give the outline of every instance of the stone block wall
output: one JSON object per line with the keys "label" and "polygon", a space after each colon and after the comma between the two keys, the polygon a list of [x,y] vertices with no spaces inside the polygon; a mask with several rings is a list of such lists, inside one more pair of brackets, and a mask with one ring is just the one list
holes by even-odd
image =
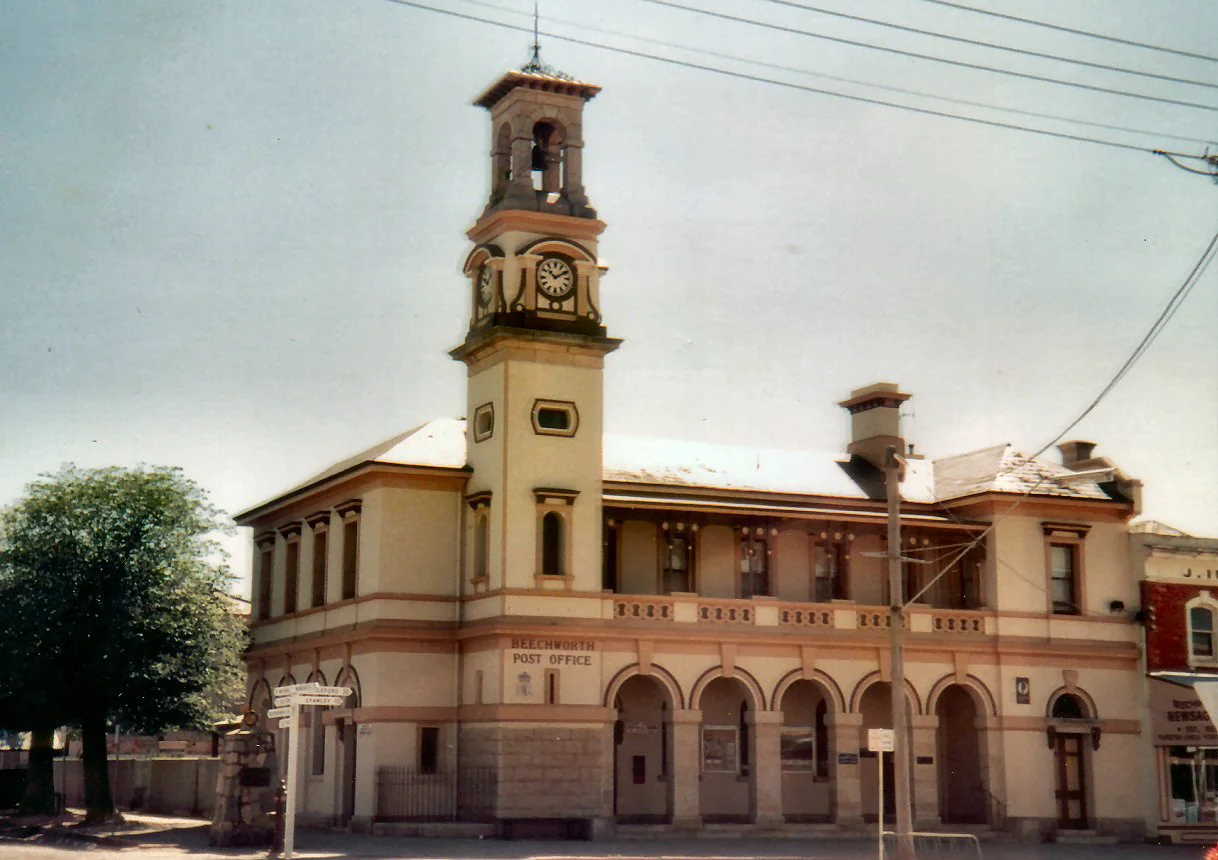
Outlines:
{"label": "stone block wall", "polygon": [[578,727],[552,727],[491,724],[462,727],[460,737],[461,766],[490,766],[496,771],[493,818],[498,819],[538,818],[602,819],[612,815],[612,732],[610,726]]}

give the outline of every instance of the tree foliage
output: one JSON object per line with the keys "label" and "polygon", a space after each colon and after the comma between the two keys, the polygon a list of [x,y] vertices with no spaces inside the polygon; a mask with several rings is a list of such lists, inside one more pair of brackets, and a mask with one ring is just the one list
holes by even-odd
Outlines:
{"label": "tree foliage", "polygon": [[[117,722],[130,731],[149,733],[178,728],[201,728],[216,717],[216,690],[230,688],[238,677],[245,632],[227,595],[232,579],[212,535],[223,526],[220,512],[210,505],[203,490],[177,469],[157,467],[86,469],[68,466],[29,485],[26,497],[0,515],[0,652],[9,656],[0,667],[0,727],[33,729],[63,724],[79,726],[85,739],[86,771],[97,768],[97,752],[90,750],[90,736],[101,742],[101,779],[105,770],[104,729]],[[109,805],[108,782],[103,800]]]}

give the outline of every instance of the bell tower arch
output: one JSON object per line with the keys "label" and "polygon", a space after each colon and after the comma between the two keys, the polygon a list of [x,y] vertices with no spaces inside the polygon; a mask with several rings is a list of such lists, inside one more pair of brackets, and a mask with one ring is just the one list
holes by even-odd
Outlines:
{"label": "bell tower arch", "polygon": [[468,234],[473,246],[463,266],[469,298],[468,328],[464,342],[449,354],[467,366],[467,452],[473,472],[468,489],[484,547],[466,573],[466,591],[516,589],[600,592],[601,510],[604,357],[621,343],[608,336],[600,309],[599,286],[605,271],[598,258],[598,239],[605,227],[591,206],[583,182],[583,108],[601,89],[542,65],[536,51],[525,67],[507,72],[473,102],[489,112],[490,180],[486,205]]}

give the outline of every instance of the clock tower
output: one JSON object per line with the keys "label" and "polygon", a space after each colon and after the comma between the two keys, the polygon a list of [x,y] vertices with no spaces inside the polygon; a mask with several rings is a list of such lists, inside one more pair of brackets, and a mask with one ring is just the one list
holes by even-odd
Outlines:
{"label": "clock tower", "polygon": [[466,340],[450,354],[467,365],[467,449],[473,474],[468,485],[469,524],[463,591],[524,590],[599,592],[601,586],[601,498],[603,414],[603,360],[620,342],[607,336],[600,309],[597,240],[604,228],[583,186],[583,108],[601,89],[542,66],[535,52],[531,63],[503,75],[473,103],[490,112],[490,193],[484,209],[468,234],[474,246],[463,266],[470,301]]}

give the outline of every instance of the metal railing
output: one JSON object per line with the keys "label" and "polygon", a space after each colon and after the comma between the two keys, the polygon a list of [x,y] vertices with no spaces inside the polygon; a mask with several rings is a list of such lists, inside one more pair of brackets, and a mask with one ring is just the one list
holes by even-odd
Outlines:
{"label": "metal railing", "polygon": [[[976,835],[963,833],[913,832],[914,849],[918,860],[933,860],[944,857],[959,858],[964,857],[983,858],[980,840]],[[883,835],[884,857],[897,857],[896,833],[885,830]]]}
{"label": "metal railing", "polygon": [[485,821],[493,817],[497,785],[495,768],[491,767],[466,767],[426,772],[415,766],[377,766],[376,777],[376,820],[383,822],[424,822]]}

